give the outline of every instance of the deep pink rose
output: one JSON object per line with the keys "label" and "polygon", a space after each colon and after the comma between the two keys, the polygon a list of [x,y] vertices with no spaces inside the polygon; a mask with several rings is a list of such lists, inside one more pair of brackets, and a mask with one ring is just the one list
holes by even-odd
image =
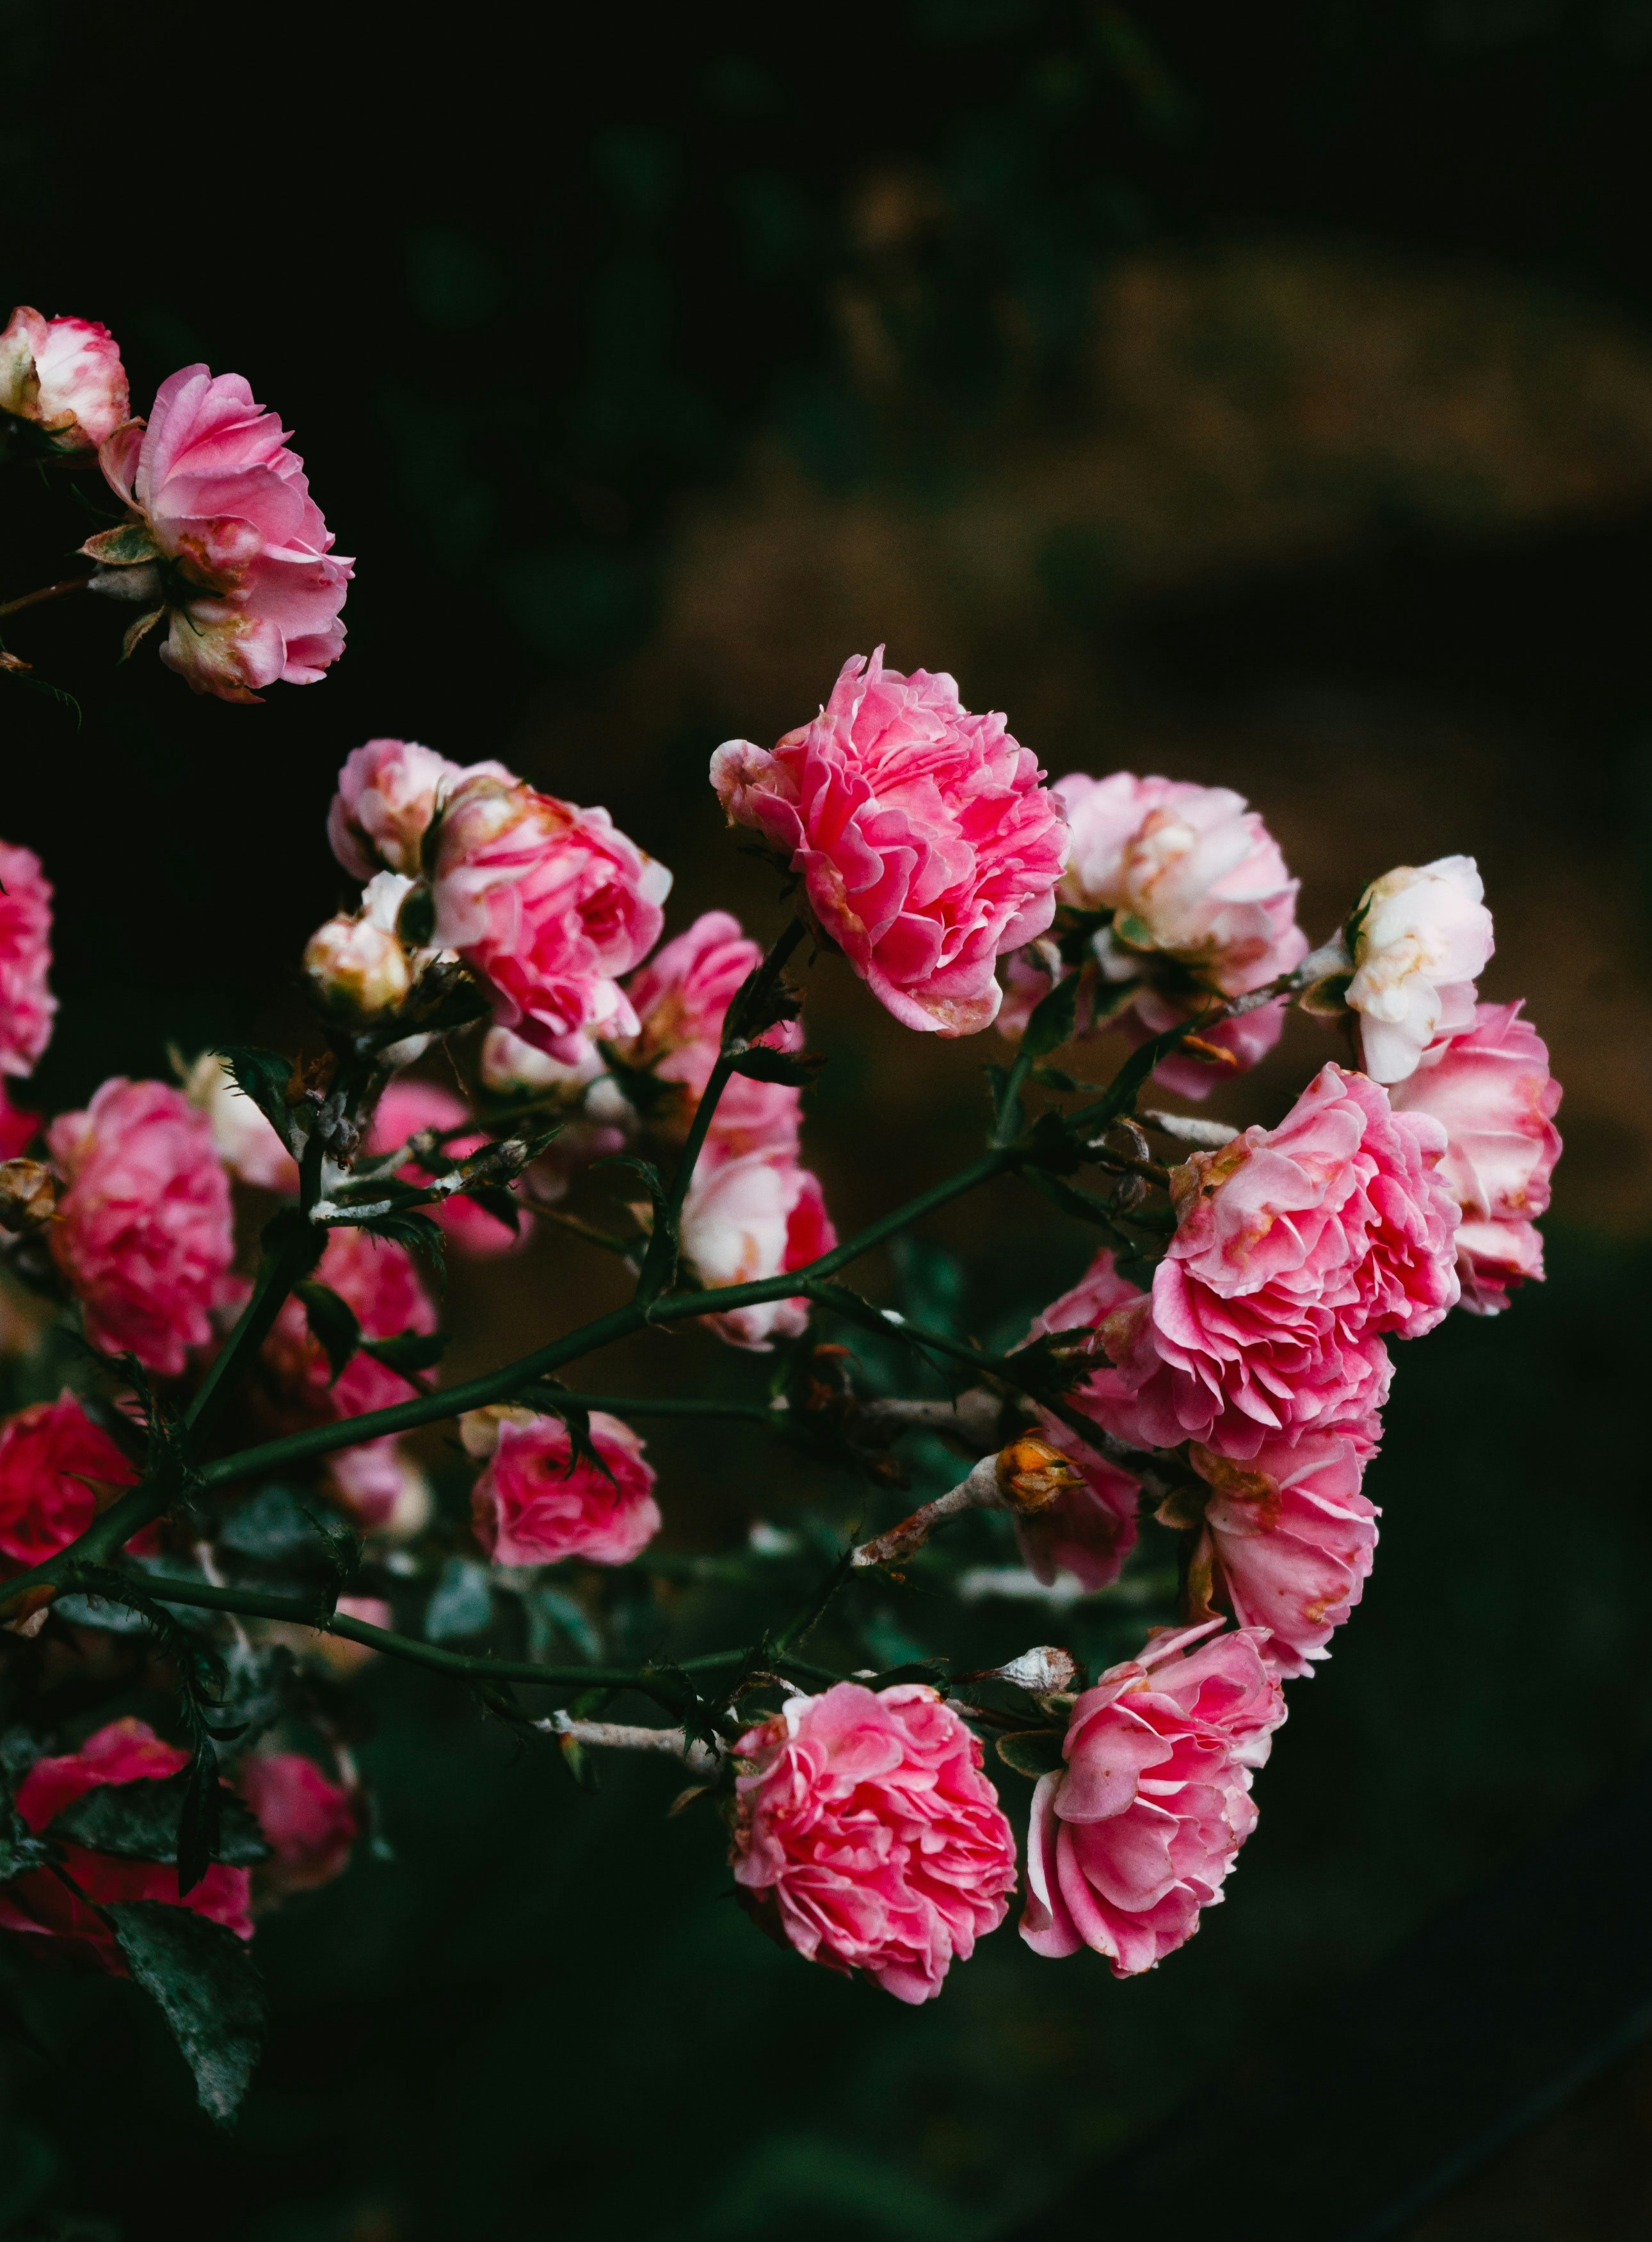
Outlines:
{"label": "deep pink rose", "polygon": [[1109,1957],[1114,1976],[1123,1978],[1152,1968],[1194,1934],[1202,1910],[1222,1898],[1221,1885],[1258,1816],[1250,1794],[1252,1771],[1266,1760],[1273,1733],[1286,1716],[1282,1690],[1264,1661],[1259,1633],[1232,1630],[1200,1642],[1208,1629],[1197,1628],[1161,1635],[1136,1659],[1111,1668],[1072,1708],[1064,1749],[1065,1769],[1040,1777],[1035,1791],[1028,1842],[1028,1903],[1019,1928],[1034,1951],[1058,1959],[1086,1945]]}
{"label": "deep pink rose", "polygon": [[878,1693],[846,1681],[816,1696],[791,1698],[781,1715],[742,1735],[735,1750],[754,1766],[739,1778],[732,1867],[744,1901],[755,1917],[807,1957],[845,1972],[859,1969],[902,2001],[917,2004],[938,1994],[952,1960],[970,1958],[976,1942],[1002,1923],[1016,1879],[1015,1840],[982,1766],[982,1749],[959,1715],[925,1684],[901,1684]]}
{"label": "deep pink rose", "polygon": [[260,1894],[278,1897],[319,1887],[338,1876],[346,1866],[359,1823],[351,1792],[327,1778],[309,1757],[295,1751],[249,1755],[240,1767],[239,1788],[272,1849],[272,1858],[260,1864],[256,1876]]}
{"label": "deep pink rose", "polygon": [[1238,1464],[1194,1443],[1190,1460],[1212,1488],[1194,1570],[1209,1566],[1212,1594],[1240,1627],[1271,1632],[1261,1647],[1265,1662],[1283,1679],[1307,1675],[1326,1654],[1330,1637],[1360,1600],[1374,1557],[1379,1511],[1360,1489],[1365,1467],[1377,1439],[1375,1420],[1347,1428],[1272,1438],[1246,1463]]}
{"label": "deep pink rose", "polygon": [[625,1423],[601,1410],[589,1413],[590,1439],[600,1464],[574,1455],[568,1429],[558,1418],[509,1407],[468,1413],[460,1431],[469,1453],[487,1459],[472,1492],[472,1522],[478,1541],[492,1561],[501,1566],[540,1565],[576,1557],[597,1565],[623,1565],[634,1560],[661,1527],[661,1515],[653,1494],[655,1477],[639,1438]]}
{"label": "deep pink rose", "polygon": [[[434,1083],[397,1081],[386,1091],[375,1112],[368,1142],[368,1156],[384,1156],[425,1129],[451,1130],[469,1118],[468,1109],[456,1094]],[[527,1227],[519,1234],[473,1198],[461,1194],[439,1201],[424,1210],[439,1223],[454,1250],[480,1259],[508,1253],[527,1241]],[[453,1158],[464,1158],[491,1140],[487,1131],[475,1128],[447,1139],[443,1150]],[[410,1182],[426,1180],[427,1171],[411,1163],[397,1172]]]}
{"label": "deep pink rose", "polygon": [[107,1433],[89,1420],[77,1399],[66,1387],[56,1401],[35,1403],[0,1424],[0,1571],[31,1568],[78,1537],[121,1489],[137,1484],[140,1474]]}
{"label": "deep pink rose", "polygon": [[16,1107],[10,1103],[3,1077],[0,1075],[0,1161],[10,1160],[23,1154],[39,1132],[43,1118],[40,1113]]}
{"label": "deep pink rose", "polygon": [[19,305],[0,334],[0,409],[39,426],[62,451],[94,449],[128,417],[128,385],[117,344],[108,330],[100,324],[69,316],[48,320],[30,306]]}
{"label": "deep pink rose", "polygon": [[1548,1208],[1551,1174],[1561,1153],[1561,1139],[1553,1120],[1562,1091],[1550,1073],[1548,1048],[1530,1024],[1521,1018],[1521,1004],[1476,1006],[1472,1025],[1425,1051],[1414,1071],[1388,1092],[1394,1110],[1429,1114],[1445,1128],[1448,1143],[1439,1172],[1462,1212],[1456,1243],[1463,1306],[1479,1313],[1494,1313],[1507,1306],[1509,1285],[1543,1276],[1542,1244],[1534,1221]]}
{"label": "deep pink rose", "polygon": [[[684,1136],[714,1068],[729,1002],[762,959],[761,946],[743,936],[738,922],[726,911],[705,913],[682,935],[661,947],[627,984],[627,993],[639,1022],[638,1034],[621,1048],[628,1064],[650,1070],[657,1081],[682,1086],[676,1112],[650,1115],[654,1126]],[[754,1151],[797,1152],[801,1122],[801,1091],[792,1085],[761,1082],[737,1075],[729,1081],[720,1098],[708,1148],[714,1158]],[[765,1047],[786,1052],[802,1050],[802,1024],[793,1020],[772,1028],[756,1039]]]}
{"label": "deep pink rose", "polygon": [[50,1042],[57,1003],[47,986],[51,961],[52,887],[44,876],[38,857],[30,849],[0,842],[0,1076],[24,1076],[31,1072]]}
{"label": "deep pink rose", "polygon": [[[183,1906],[248,1939],[252,1936],[248,1870],[212,1863],[198,1883],[180,1900],[176,1867],[118,1857],[63,1841],[62,1863],[85,1897],[80,1898],[49,1869],[32,1870],[0,1886],[0,1929],[18,1933],[73,1939],[88,1957],[114,1975],[128,1974],[111,1930],[88,1902],[104,1905],[146,1900]],[[145,1723],[127,1716],[97,1730],[75,1754],[37,1760],[16,1789],[17,1811],[30,1830],[39,1834],[68,1806],[95,1787],[171,1776],[188,1765],[188,1753],[163,1742]]]}
{"label": "deep pink rose", "polygon": [[728,742],[712,757],[711,780],[731,821],[759,830],[802,876],[813,916],[892,1014],[906,1026],[956,1037],[991,1025],[1001,1000],[993,970],[997,958],[1038,936],[1050,925],[1069,837],[1060,811],[1043,785],[1035,758],[1008,734],[1003,716],[966,712],[950,675],[885,670],[881,647],[870,660],[850,659],[818,718],[783,736],[771,754],[745,742]]}
{"label": "deep pink rose", "polygon": [[[397,1404],[418,1390],[410,1379],[358,1350],[335,1380],[324,1350],[311,1332],[302,1300],[293,1296],[285,1303],[263,1347],[263,1358],[274,1387],[277,1410],[284,1424],[329,1422]],[[401,1246],[353,1226],[332,1229],[313,1279],[337,1292],[355,1313],[364,1339],[381,1339],[434,1332],[437,1315],[410,1257]]]}
{"label": "deep pink rose", "polygon": [[286,446],[278,415],[263,412],[244,379],[196,365],[179,371],[161,385],[148,421],[129,420],[103,441],[98,457],[107,480],[151,538],[161,560],[126,564],[133,543],[131,527],[91,538],[83,549],[102,564],[93,587],[116,597],[168,609],[171,623],[161,658],[197,691],[245,703],[273,681],[316,682],[343,650],[345,629],[339,618],[354,564],[332,554],[334,540],[310,493],[301,460]]}
{"label": "deep pink rose", "polygon": [[[372,739],[349,755],[343,764],[327,820],[328,841],[339,864],[365,883],[385,869],[416,878],[421,871],[424,838],[445,796],[468,774],[458,765],[420,743],[385,737]],[[492,766],[496,775],[506,777],[501,766]]]}
{"label": "deep pink rose", "polygon": [[[683,1205],[680,1227],[682,1251],[699,1285],[707,1289],[755,1282],[803,1267],[837,1244],[818,1179],[782,1153],[755,1152],[699,1163]],[[775,1336],[795,1336],[807,1326],[809,1303],[802,1297],[737,1308],[702,1319],[732,1346],[768,1352]]]}
{"label": "deep pink rose", "polygon": [[434,887],[437,943],[457,950],[490,984],[497,1022],[557,1059],[577,1064],[591,1036],[634,1036],[639,1024],[617,977],[637,965],[659,938],[672,875],[614,828],[606,809],[584,809],[484,771],[469,775],[447,802],[438,832]]}
{"label": "deep pink rose", "polygon": [[1195,1153],[1172,1174],[1179,1225],[1147,1299],[1114,1312],[1103,1326],[1105,1348],[1121,1374],[1096,1396],[1097,1413],[1108,1428],[1137,1446],[1167,1448],[1192,1437],[1229,1456],[1252,1456],[1270,1432],[1340,1424],[1371,1415],[1385,1399],[1390,1368],[1381,1333],[1414,1337],[1434,1327],[1459,1297],[1454,1263],[1457,1207],[1438,1172],[1446,1132],[1425,1114],[1392,1112],[1386,1092],[1367,1077],[1327,1064],[1277,1130],[1253,1126],[1219,1151]]}
{"label": "deep pink rose", "polygon": [[104,1353],[131,1352],[150,1370],[169,1377],[183,1373],[190,1352],[212,1338],[212,1311],[229,1299],[234,1249],[229,1188],[207,1119],[179,1091],[160,1083],[114,1077],[102,1084],[85,1111],[59,1116],[46,1133],[50,1157],[65,1185],[50,1234],[53,1256],[83,1308],[87,1339]]}

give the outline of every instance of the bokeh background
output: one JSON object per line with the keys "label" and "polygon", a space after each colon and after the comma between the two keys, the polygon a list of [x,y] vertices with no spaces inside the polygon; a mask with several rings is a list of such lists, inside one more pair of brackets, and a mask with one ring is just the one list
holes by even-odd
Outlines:
{"label": "bokeh background", "polygon": [[[729,1903],[709,1822],[664,1817],[669,1776],[621,1766],[587,1796],[452,1695],[401,1674],[365,1683],[388,1849],[259,1931],[277,2019],[270,2059],[236,2133],[214,2138],[138,2006],[98,1986],[65,1991],[40,2056],[6,2051],[0,2230],[21,2235],[372,2242],[507,2235],[565,2242],[973,2242],[1011,2234],[1082,2174],[1205,2093],[1637,1764],[1652,1739],[1644,1584],[1652,1548],[1639,1403],[1652,1200],[1652,703],[1646,619],[1652,550],[1652,4],[1642,0],[1299,0],[1257,12],[1045,0],[903,0],[800,19],[771,9],[397,18],[297,4],[224,44],[185,10],[0,4],[0,298],[104,319],[120,337],[138,399],[183,361],[243,371],[288,421],[342,549],[359,556],[346,659],[322,685],[245,711],[194,700],[147,654],[115,670],[116,619],[51,608],[10,624],[7,641],[77,705],[0,680],[0,831],[40,849],[59,889],[61,1025],[40,1081],[54,1107],[228,1035],[297,1044],[296,955],[341,893],[320,829],[338,762],[371,733],[402,734],[594,802],[677,872],[673,924],[715,903],[772,926],[773,884],[724,837],[704,766],[723,736],[768,739],[812,712],[850,652],[954,671],[970,705],[999,707],[1052,772],[1128,767],[1240,788],[1281,838],[1316,935],[1387,864],[1474,851],[1499,923],[1487,994],[1526,997],[1567,1088],[1547,1290],[1405,1353],[1374,1491],[1386,1507],[1379,1567],[1357,1621],[1293,1706],[1231,1899],[1169,1969],[1120,1988],[1097,1962],[1038,1963],[1006,1929],[918,2015],[769,1950]],[[811,1040],[829,1053],[808,1137],[844,1230],[979,1143],[982,1045],[920,1045],[829,966],[810,992]],[[1649,2083],[1632,2065],[1493,2200],[1467,2187],[1428,2213],[1427,2242],[1595,2242],[1646,2232]],[[1086,1252],[1029,1193],[962,1208],[884,1287],[948,1279],[963,1327],[1008,1326],[1072,1278]],[[561,1238],[453,1292],[460,1374],[563,1325],[613,1279]],[[802,1499],[769,1457],[659,1433],[673,1548],[711,1553]],[[1277,2234],[1331,2234],[1322,2163],[1279,2113]],[[0,522],[0,594],[44,581],[64,518],[24,491]],[[731,1379],[700,1337],[601,1365],[608,1387]],[[1319,1055],[1302,1021],[1232,1111],[1274,1119]],[[1004,1605],[981,1622],[1006,1656],[1053,1623]],[[1336,2157],[1383,2153],[1356,2109]],[[892,1655],[923,1621],[890,1603]]]}

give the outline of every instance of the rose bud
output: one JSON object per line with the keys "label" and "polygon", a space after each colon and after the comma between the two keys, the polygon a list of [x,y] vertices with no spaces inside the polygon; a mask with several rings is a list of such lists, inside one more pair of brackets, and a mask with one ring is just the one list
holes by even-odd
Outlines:
{"label": "rose bud", "polygon": [[117,345],[107,329],[97,323],[69,316],[48,320],[30,306],[19,305],[0,333],[0,410],[39,426],[61,452],[90,452],[126,420],[129,410],[128,384]]}

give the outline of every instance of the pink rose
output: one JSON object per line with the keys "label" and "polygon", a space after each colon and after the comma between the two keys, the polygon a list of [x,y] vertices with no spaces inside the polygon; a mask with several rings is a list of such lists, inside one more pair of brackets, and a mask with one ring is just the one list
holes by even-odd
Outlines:
{"label": "pink rose", "polygon": [[120,1490],[137,1484],[140,1474],[106,1433],[89,1420],[77,1399],[66,1387],[56,1401],[32,1404],[0,1426],[0,1570],[26,1570],[42,1562],[77,1538]]}
{"label": "pink rose", "polygon": [[[1218,1019],[1199,1028],[1192,1049],[1185,1044],[1155,1069],[1153,1079],[1165,1091],[1200,1101],[1224,1081],[1256,1065],[1279,1043],[1289,1003],[1282,997],[1244,1014]],[[1153,988],[1144,988],[1130,1009],[1119,1017],[1118,1023],[1132,1051],[1156,1035],[1166,1031],[1202,1009],[1198,998],[1175,999]]]}
{"label": "pink rose", "polygon": [[559,1419],[507,1406],[470,1412],[460,1421],[467,1452],[487,1460],[472,1491],[472,1521],[476,1538],[492,1562],[503,1566],[531,1566],[575,1557],[596,1565],[623,1565],[634,1560],[658,1532],[662,1520],[653,1494],[655,1474],[644,1456],[643,1443],[627,1424],[600,1410],[589,1413],[590,1440],[599,1462],[574,1456],[569,1431]]}
{"label": "pink rose", "polygon": [[106,327],[73,316],[46,319],[32,307],[19,305],[0,335],[0,410],[37,425],[62,451],[89,450],[99,446],[129,415],[128,386],[117,344]]}
{"label": "pink rose", "polygon": [[57,1003],[47,986],[51,961],[52,887],[44,876],[38,857],[30,849],[0,842],[0,1076],[24,1076],[31,1072],[50,1042]]}
{"label": "pink rose", "polygon": [[1108,1428],[1135,1445],[1167,1448],[1192,1437],[1229,1456],[1253,1456],[1270,1432],[1340,1424],[1370,1415],[1385,1399],[1390,1367],[1380,1334],[1419,1335],[1436,1325],[1459,1296],[1454,1262],[1457,1207],[1437,1171],[1446,1132],[1425,1114],[1392,1113],[1386,1093],[1367,1077],[1327,1064],[1276,1131],[1253,1126],[1219,1151],[1195,1153],[1172,1175],[1179,1225],[1155,1273],[1151,1298],[1114,1312],[1104,1325],[1104,1341],[1120,1376],[1098,1396],[1098,1413]]}
{"label": "pink rose", "polygon": [[1136,1541],[1140,1481],[1090,1448],[1080,1436],[1059,1420],[1041,1413],[1043,1437],[1066,1455],[1084,1477],[1082,1486],[1064,1489],[1040,1510],[1014,1513],[1014,1530],[1023,1559],[1037,1580],[1050,1585],[1064,1574],[1076,1579],[1088,1594],[1112,1585]]}
{"label": "pink rose", "polygon": [[1549,1204],[1550,1178],[1562,1146],[1553,1117],[1561,1101],[1561,1087],[1550,1074],[1548,1048],[1515,1004],[1478,1004],[1471,1026],[1425,1051],[1415,1071],[1389,1091],[1395,1110],[1429,1114],[1444,1127],[1448,1142],[1439,1173],[1462,1212],[1456,1251],[1463,1306],[1477,1313],[1494,1313],[1507,1306],[1509,1285],[1543,1276],[1541,1240],[1534,1223]]}
{"label": "pink rose", "polygon": [[[683,1205],[680,1225],[681,1248],[700,1285],[707,1289],[754,1282],[802,1267],[835,1246],[836,1239],[817,1178],[796,1165],[784,1153],[754,1152],[698,1164]],[[754,1351],[769,1351],[774,1336],[795,1336],[807,1326],[809,1304],[802,1297],[709,1314],[702,1320],[730,1344]]]}
{"label": "pink rose", "polygon": [[[105,479],[131,510],[131,525],[90,539],[83,549],[102,564],[93,588],[171,614],[162,659],[198,691],[246,703],[272,681],[316,682],[343,650],[345,630],[339,618],[354,564],[332,554],[334,539],[310,494],[301,460],[287,448],[278,415],[264,413],[240,375],[214,376],[200,364],[175,373],[159,389],[148,421],[129,420],[103,441],[99,455]],[[140,526],[155,551],[144,556],[133,533]]]}
{"label": "pink rose", "polygon": [[953,1958],[968,1960],[977,1940],[1002,1923],[1017,1876],[1013,1835],[982,1768],[982,1749],[960,1715],[925,1684],[901,1684],[878,1693],[846,1681],[816,1696],[791,1698],[781,1714],[741,1737],[735,1750],[753,1765],[738,1781],[732,1868],[751,1913],[807,1957],[843,1972],[859,1969],[897,1998],[916,2004],[937,1995]]}
{"label": "pink rose", "polygon": [[[72,1939],[88,1957],[114,1975],[128,1974],[111,1929],[95,1907],[144,1900],[183,1906],[249,1940],[252,1934],[248,1870],[214,1863],[193,1889],[180,1899],[175,1867],[107,1855],[66,1840],[61,1842],[62,1861],[84,1899],[48,1869],[31,1870],[0,1886],[0,1929],[27,1935]],[[188,1766],[189,1754],[162,1742],[145,1723],[127,1716],[97,1730],[75,1754],[37,1760],[17,1789],[15,1806],[23,1822],[36,1834],[44,1831],[58,1814],[94,1787],[171,1776]]]}
{"label": "pink rose", "polygon": [[9,1097],[3,1076],[0,1076],[0,1161],[8,1161],[23,1154],[39,1131],[43,1118],[42,1114],[12,1106]]}
{"label": "pink rose", "polygon": [[1050,924],[1068,840],[1064,823],[1032,756],[1009,735],[1002,715],[972,715],[963,708],[950,675],[886,671],[881,647],[869,661],[847,661],[820,716],[782,737],[771,755],[745,742],[728,742],[712,757],[711,779],[731,822],[758,829],[801,875],[815,919],[896,1018],[910,1027],[950,1036],[976,1032],[992,1023],[1001,998],[992,971],[997,957],[1040,935]]}
{"label": "pink rose", "polygon": [[359,1827],[351,1792],[328,1779],[310,1758],[294,1751],[249,1755],[239,1770],[239,1787],[273,1853],[257,1870],[259,1890],[277,1898],[325,1885],[344,1871]]}
{"label": "pink rose", "polygon": [[[351,752],[342,767],[327,820],[328,841],[339,864],[365,883],[381,869],[416,877],[421,873],[423,841],[445,796],[469,773],[420,743],[377,737]],[[509,781],[501,765],[483,767]]]}
{"label": "pink rose", "polygon": [[212,1310],[228,1302],[234,1250],[229,1189],[207,1120],[177,1089],[155,1082],[114,1077],[102,1084],[85,1111],[59,1116],[46,1133],[50,1157],[65,1185],[50,1236],[57,1266],[82,1305],[87,1339],[109,1353],[130,1351],[149,1369],[167,1377],[183,1373],[189,1353],[212,1338]]}
{"label": "pink rose", "polygon": [[658,940],[672,875],[614,828],[606,810],[581,809],[485,772],[468,775],[449,800],[439,827],[434,886],[437,943],[456,950],[487,980],[498,1023],[561,1060],[576,1064],[589,1036],[634,1036],[639,1024],[617,977],[636,965]]}
{"label": "pink rose", "polygon": [[1354,913],[1353,971],[1346,1001],[1359,1014],[1364,1064],[1374,1078],[1389,1085],[1410,1076],[1432,1041],[1470,1028],[1474,1019],[1475,979],[1494,952],[1493,925],[1474,859],[1453,856],[1419,868],[1400,866],[1367,887]]}
{"label": "pink rose", "polygon": [[[743,936],[737,921],[725,911],[706,912],[683,934],[661,948],[628,983],[627,993],[640,1024],[637,1034],[621,1051],[628,1065],[651,1071],[656,1081],[682,1086],[675,1114],[651,1117],[657,1129],[664,1120],[670,1133],[686,1135],[696,1104],[705,1091],[719,1052],[724,1020],[733,996],[762,960],[761,946]],[[713,1157],[756,1151],[796,1154],[800,1137],[801,1091],[789,1084],[765,1083],[736,1075],[727,1084],[719,1103],[708,1149]],[[803,1038],[800,1023],[792,1020],[770,1029],[756,1040],[765,1047],[783,1051],[801,1051]]]}
{"label": "pink rose", "polygon": [[1264,1662],[1282,1679],[1307,1675],[1326,1654],[1330,1637],[1359,1601],[1373,1561],[1379,1511],[1360,1491],[1365,1466],[1377,1442],[1375,1421],[1362,1426],[1267,1440],[1250,1461],[1241,1466],[1193,1444],[1190,1459],[1211,1487],[1195,1569],[1210,1567],[1212,1594],[1241,1628],[1259,1630]]}
{"label": "pink rose", "polygon": [[387,1434],[332,1453],[326,1460],[327,1481],[332,1496],[363,1532],[388,1541],[401,1542],[414,1539],[429,1525],[433,1506],[430,1484],[398,1436]]}
{"label": "pink rose", "polygon": [[[385,1091],[374,1115],[367,1145],[369,1157],[386,1155],[422,1131],[455,1129],[471,1118],[460,1098],[437,1084],[398,1080]],[[461,1193],[437,1202],[426,1210],[440,1225],[455,1251],[480,1259],[508,1253],[527,1240],[526,1228],[520,1235],[476,1200]],[[464,1158],[491,1141],[486,1130],[472,1129],[448,1138],[443,1149],[453,1158]],[[396,1171],[406,1180],[424,1181],[428,1172],[413,1162]]]}
{"label": "pink rose", "polygon": [[1252,1771],[1263,1763],[1286,1711],[1282,1690],[1263,1661],[1260,1633],[1232,1630],[1200,1643],[1209,1628],[1196,1628],[1160,1635],[1138,1658],[1114,1667],[1074,1702],[1064,1748],[1066,1769],[1039,1778],[1027,1842],[1029,1899],[1020,1926],[1023,1937],[1038,1954],[1058,1959],[1086,1945],[1107,1957],[1120,1978],[1151,1969],[1194,1934],[1203,1909],[1219,1901],[1223,1882],[1258,1817],[1250,1795]]}

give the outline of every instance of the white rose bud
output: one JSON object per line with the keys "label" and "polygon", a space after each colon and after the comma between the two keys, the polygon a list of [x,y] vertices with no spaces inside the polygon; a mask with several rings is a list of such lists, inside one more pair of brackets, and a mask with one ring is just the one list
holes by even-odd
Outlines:
{"label": "white rose bud", "polygon": [[399,1008],[410,992],[413,973],[407,953],[394,933],[375,923],[371,917],[340,915],[324,923],[311,938],[304,956],[304,971],[324,1009],[364,1020],[377,1018]]}

